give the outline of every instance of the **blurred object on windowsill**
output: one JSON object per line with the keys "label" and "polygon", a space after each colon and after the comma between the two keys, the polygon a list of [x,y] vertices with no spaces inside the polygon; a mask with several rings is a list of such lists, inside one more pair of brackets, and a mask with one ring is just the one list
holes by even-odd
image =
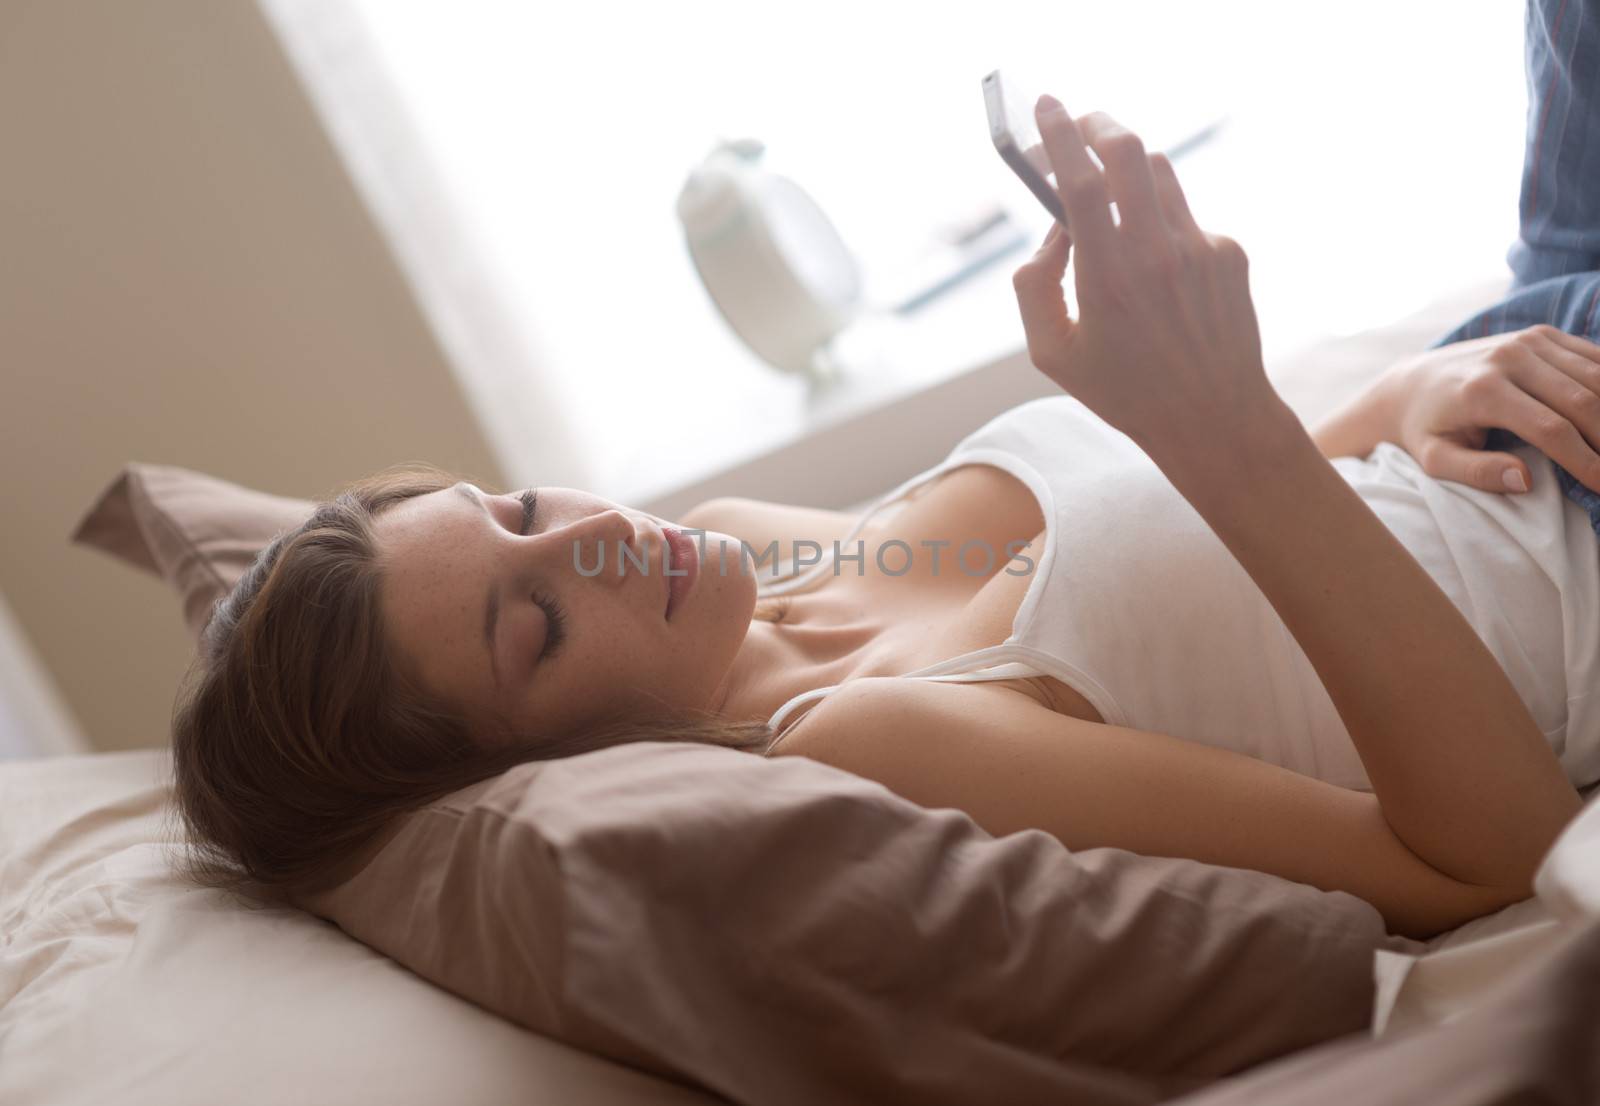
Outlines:
{"label": "blurred object on windowsill", "polygon": [[768,170],[761,162],[767,147],[758,138],[721,139],[686,178],[675,204],[687,247],[703,286],[729,327],[767,366],[805,378],[813,391],[832,381],[838,368],[827,352],[828,343],[856,317],[861,302],[862,282],[859,263],[822,208],[794,180]]}
{"label": "blurred object on windowsill", "polygon": [[989,266],[1020,250],[1028,242],[1028,234],[1001,205],[993,204],[974,212],[971,216],[939,228],[920,253],[903,265],[887,270],[876,283],[870,296],[884,309],[900,314],[910,314]]}

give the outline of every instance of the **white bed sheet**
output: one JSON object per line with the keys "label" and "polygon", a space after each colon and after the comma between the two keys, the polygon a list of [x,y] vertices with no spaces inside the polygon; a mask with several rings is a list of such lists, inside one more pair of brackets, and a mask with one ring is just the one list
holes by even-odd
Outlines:
{"label": "white bed sheet", "polygon": [[0,763],[0,1102],[12,1106],[169,1106],[303,1102],[433,1106],[546,1102],[568,1104],[686,1104],[722,1101],[533,1034],[435,987],[306,912],[289,909],[250,910],[215,892],[185,886],[171,872],[160,836],[170,760],[165,750]]}

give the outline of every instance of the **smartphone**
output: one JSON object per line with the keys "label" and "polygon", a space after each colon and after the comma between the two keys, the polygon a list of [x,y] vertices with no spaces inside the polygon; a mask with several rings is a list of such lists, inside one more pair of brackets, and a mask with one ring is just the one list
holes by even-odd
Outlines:
{"label": "smartphone", "polygon": [[1053,179],[1053,169],[1034,120],[1034,106],[1039,98],[1012,79],[1006,79],[997,68],[985,76],[982,82],[991,138],[1000,156],[1065,229],[1068,221]]}

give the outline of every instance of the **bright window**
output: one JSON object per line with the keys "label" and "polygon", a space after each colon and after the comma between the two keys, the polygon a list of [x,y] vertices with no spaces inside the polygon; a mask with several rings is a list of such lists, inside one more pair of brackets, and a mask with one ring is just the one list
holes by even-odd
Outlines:
{"label": "bright window", "polygon": [[[1040,237],[1047,218],[988,146],[978,80],[993,67],[1015,69],[1077,111],[1106,108],[1157,145],[1222,112],[1229,120],[1217,141],[1177,166],[1202,225],[1238,238],[1251,254],[1253,287],[1268,355],[1330,332],[1349,332],[1393,320],[1472,277],[1493,277],[1513,236],[1523,125],[1520,6],[1501,2],[1191,3],[741,3],[530,4],[481,0],[351,0],[466,236],[499,289],[499,304],[536,338],[526,372],[542,374],[591,487],[620,501],[804,429],[808,415],[803,383],[765,368],[725,326],[700,286],[673,210],[685,173],[722,137],[753,135],[768,145],[767,165],[794,178],[820,202],[873,276],[921,248],[935,228],[998,199]],[[1020,327],[1002,313],[974,325],[1015,328],[995,338],[1021,347]],[[517,471],[517,482],[549,482],[547,472]],[[528,411],[529,434],[549,414]]]}

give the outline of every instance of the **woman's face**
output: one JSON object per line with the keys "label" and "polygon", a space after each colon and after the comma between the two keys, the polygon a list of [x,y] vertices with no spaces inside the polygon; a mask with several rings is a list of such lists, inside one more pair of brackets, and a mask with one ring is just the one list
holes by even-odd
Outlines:
{"label": "woman's face", "polygon": [[[606,720],[655,718],[667,710],[710,707],[749,629],[758,582],[737,540],[708,532],[692,586],[666,617],[669,593],[665,539],[659,520],[578,490],[552,487],[494,497],[464,483],[396,503],[373,521],[382,573],[381,602],[387,635],[429,690],[463,710],[474,725],[507,725],[520,735],[560,735]],[[727,541],[726,568],[719,568],[719,541]],[[525,500],[531,494],[534,510],[524,531]],[[678,556],[669,564],[674,575],[687,567]]]}

